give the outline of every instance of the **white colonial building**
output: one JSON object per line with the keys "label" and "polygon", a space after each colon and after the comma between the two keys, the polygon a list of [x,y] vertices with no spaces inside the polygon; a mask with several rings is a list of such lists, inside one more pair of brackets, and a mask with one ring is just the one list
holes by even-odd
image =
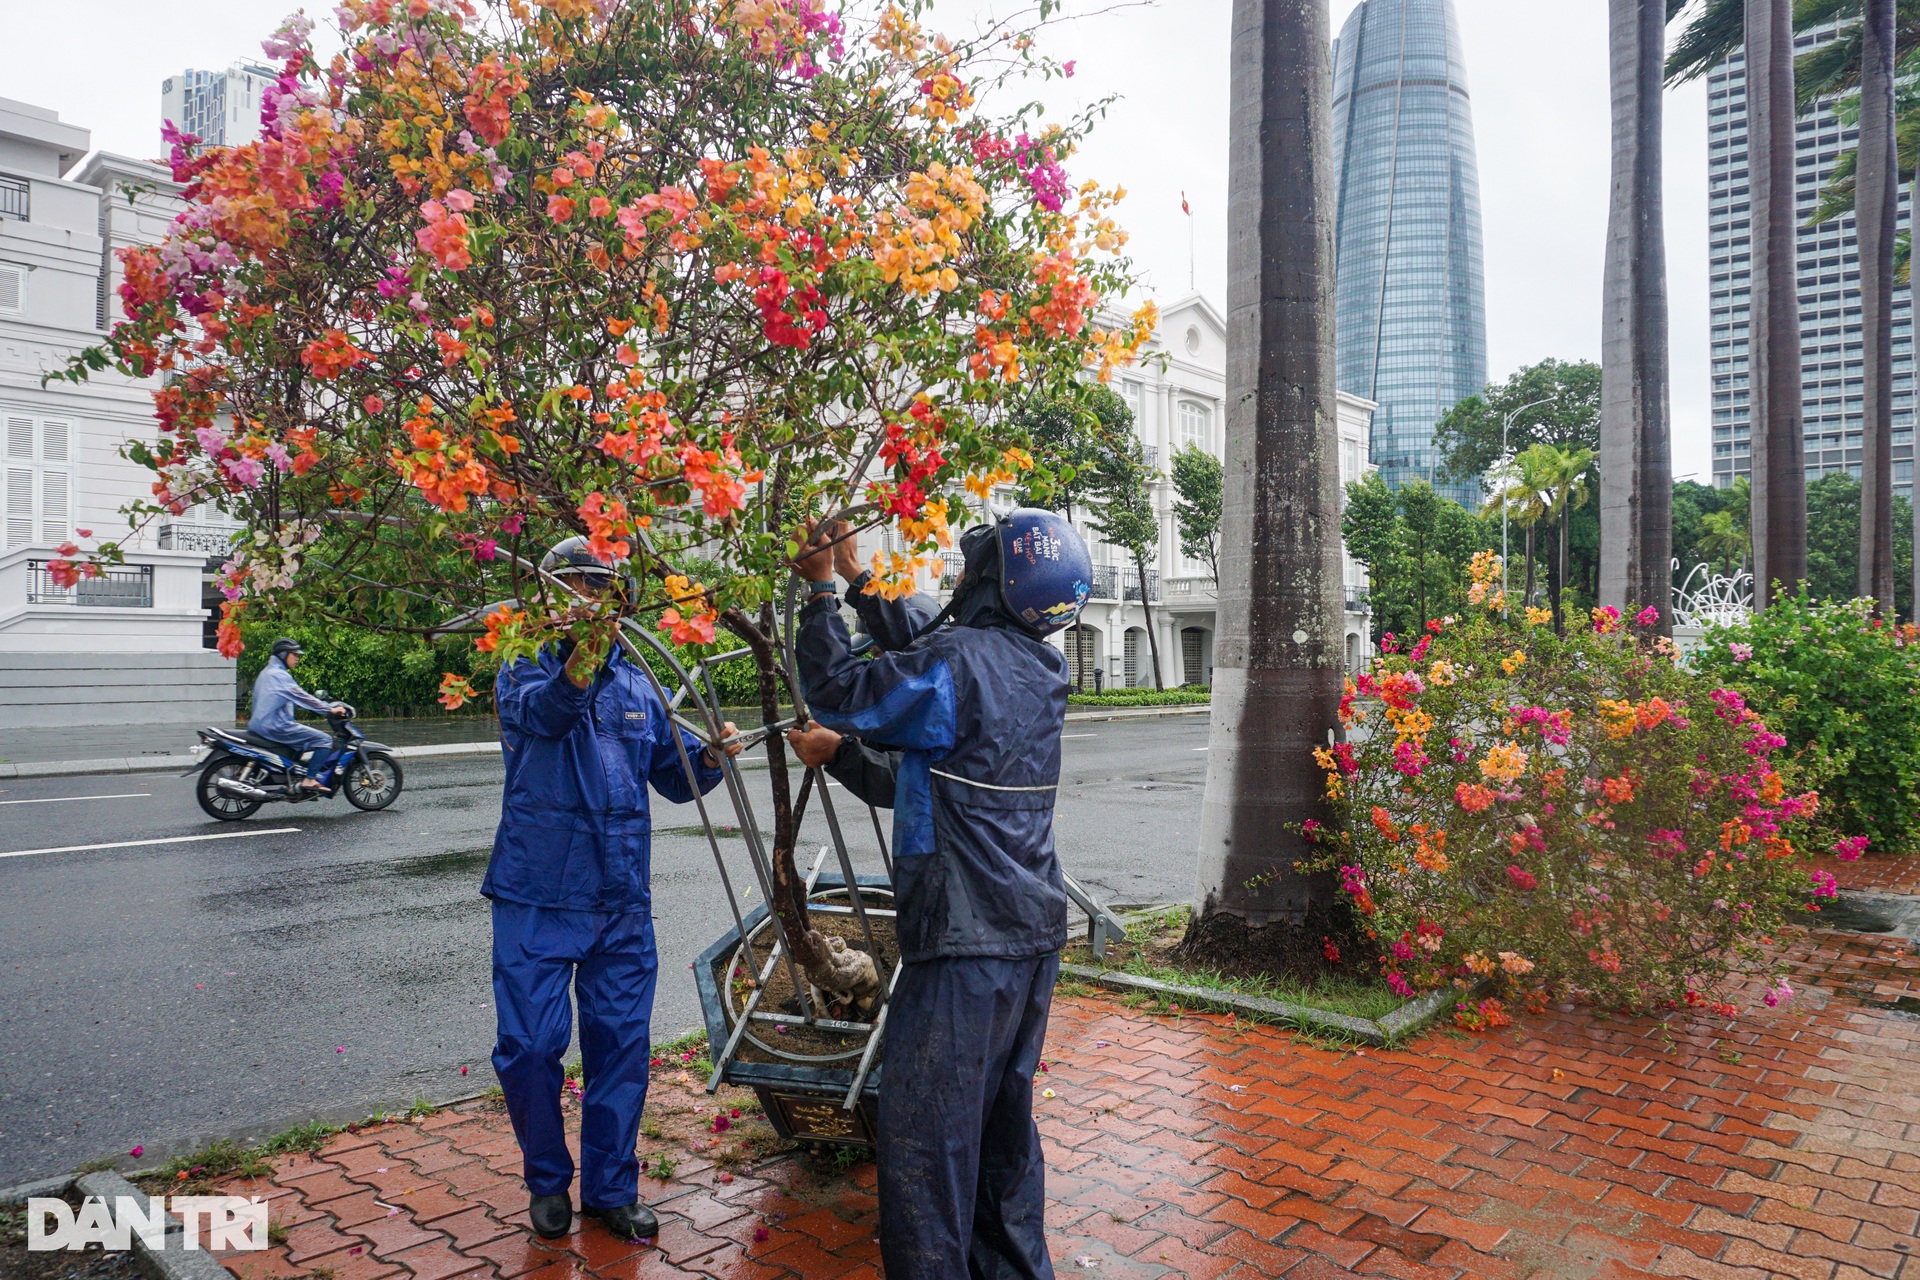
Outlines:
{"label": "white colonial building", "polygon": [[[154,522],[131,534],[122,507],[150,494],[151,473],[120,456],[123,442],[155,433],[149,387],[106,372],[84,383],[42,382],[43,375],[65,369],[73,354],[101,343],[119,314],[117,248],[160,239],[178,204],[168,171],[148,162],[92,151],[89,132],[44,109],[0,98],[0,424],[4,429],[4,487],[0,489],[0,759],[117,756],[187,750],[193,724],[232,717],[234,666],[206,647],[205,546],[176,550],[189,522]],[[60,544],[74,540],[88,546],[118,538],[128,548],[125,566],[69,589],[58,587],[44,569]]]}
{"label": "white colonial building", "polygon": [[[1152,637],[1156,639],[1163,685],[1211,684],[1217,595],[1208,565],[1182,553],[1173,507],[1177,496],[1170,477],[1172,455],[1190,443],[1224,457],[1226,323],[1204,296],[1193,292],[1163,308],[1159,327],[1136,364],[1114,373],[1111,385],[1130,407],[1147,462],[1156,473],[1149,490],[1160,519],[1160,541],[1147,574],[1145,602],[1137,570],[1123,549],[1107,544],[1087,511],[1075,511],[1073,520],[1086,539],[1094,567],[1094,588],[1079,629],[1057,635],[1078,684],[1088,688],[1154,687]],[[1374,469],[1367,460],[1373,403],[1342,392],[1338,402],[1342,485]],[[1371,655],[1367,574],[1362,566],[1344,555],[1346,658],[1350,671]],[[900,551],[895,534],[862,537],[862,557],[879,547]],[[960,556],[949,551],[944,586],[957,579]]]}

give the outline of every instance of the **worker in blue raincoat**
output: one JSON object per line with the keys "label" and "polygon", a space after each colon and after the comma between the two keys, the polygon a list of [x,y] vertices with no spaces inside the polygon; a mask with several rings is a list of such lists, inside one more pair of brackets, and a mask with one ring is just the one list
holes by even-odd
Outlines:
{"label": "worker in blue raincoat", "polygon": [[1035,1280],[1053,1275],[1044,1237],[1044,1160],[1032,1112],[1032,1090],[1066,929],[1066,897],[1051,830],[1068,687],[1066,657],[1043,639],[1078,616],[1093,577],[1085,548],[1068,522],[1051,512],[1023,509],[963,536],[964,572],[948,610],[955,625],[927,631],[903,650],[858,659],[834,598],[828,536],[815,537],[797,567],[813,595],[803,612],[795,651],[813,718],[832,730],[899,750],[898,760],[874,750],[865,759],[893,769],[895,923],[903,966],[891,998],[881,1090],[878,1153],[882,1256],[888,1280]]}
{"label": "worker in blue raincoat", "polygon": [[[639,1199],[635,1148],[648,1080],[651,1011],[657,968],[651,910],[649,784],[676,804],[694,799],[687,762],[702,793],[721,780],[720,761],[699,739],[672,725],[647,673],[622,656],[609,625],[579,642],[504,667],[495,685],[505,767],[502,816],[482,891],[492,902],[493,972],[499,1034],[492,1058],[522,1155],[533,1227],[543,1237],[563,1236],[571,1227],[574,1166],[563,1127],[561,1093],[572,1025],[569,986],[579,1006],[584,1082],[580,1142],[582,1211],[625,1240],[654,1237],[658,1219]],[[588,597],[619,592],[625,580],[572,537],[549,552],[541,567]]]}
{"label": "worker in blue raincoat", "polygon": [[304,791],[329,791],[332,769],[340,754],[332,734],[298,722],[294,716],[296,707],[321,714],[345,714],[344,705],[328,702],[305,690],[291,673],[304,654],[299,641],[285,637],[272,642],[269,659],[257,677],[253,687],[248,731],[282,746],[297,759],[302,753],[312,752],[305,765],[307,775],[300,784]]}

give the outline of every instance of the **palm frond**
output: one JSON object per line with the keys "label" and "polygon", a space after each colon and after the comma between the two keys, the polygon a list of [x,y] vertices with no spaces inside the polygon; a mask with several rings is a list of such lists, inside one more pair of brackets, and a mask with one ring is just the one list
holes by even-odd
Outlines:
{"label": "palm frond", "polygon": [[1704,0],[1704,6],[1670,44],[1666,65],[1666,79],[1670,86],[1697,79],[1740,47],[1744,39],[1744,0]]}

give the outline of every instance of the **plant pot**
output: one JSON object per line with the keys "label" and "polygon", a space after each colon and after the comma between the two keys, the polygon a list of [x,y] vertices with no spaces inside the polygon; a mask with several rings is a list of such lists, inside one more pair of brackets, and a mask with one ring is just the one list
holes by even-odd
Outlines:
{"label": "plant pot", "polygon": [[[749,946],[744,952],[737,930],[729,929],[697,958],[694,969],[711,1052],[721,1065],[720,1082],[754,1089],[775,1130],[785,1139],[872,1147],[877,1129],[877,1103],[885,1036],[876,1048],[853,1109],[844,1108],[874,1033],[861,1014],[848,1011],[846,1017],[806,1019],[785,960],[777,962],[735,1053],[720,1062],[776,934],[763,903],[743,916]],[[892,935],[891,887],[884,876],[857,877],[868,919],[864,926],[852,911],[844,877],[836,872],[820,874],[809,897],[813,927],[845,937],[848,947],[865,950],[870,929],[883,979],[890,979],[898,958]]]}

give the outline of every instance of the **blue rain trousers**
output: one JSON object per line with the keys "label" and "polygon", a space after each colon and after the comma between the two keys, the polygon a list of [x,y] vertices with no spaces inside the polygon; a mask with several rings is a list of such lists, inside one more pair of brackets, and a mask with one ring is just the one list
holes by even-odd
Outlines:
{"label": "blue rain trousers", "polygon": [[595,1209],[635,1204],[638,1198],[637,1136],[648,1083],[651,1012],[658,967],[650,913],[553,909],[497,899],[493,900],[493,979],[499,1034],[492,1057],[522,1154],[525,1180],[532,1195],[568,1194],[575,1171],[562,1119],[563,1058],[570,1041],[573,1020],[568,987],[579,1006],[584,1085],[581,1130],[581,1205]]}
{"label": "blue rain trousers", "polygon": [[879,1197],[883,1267],[890,1280],[1049,1280],[1054,1275],[1045,1242],[1044,1156],[1032,1111],[1033,1080],[1041,1053],[1060,956],[1056,953],[1020,959],[964,957],[905,964],[890,1004],[884,1083],[880,1092]]}

